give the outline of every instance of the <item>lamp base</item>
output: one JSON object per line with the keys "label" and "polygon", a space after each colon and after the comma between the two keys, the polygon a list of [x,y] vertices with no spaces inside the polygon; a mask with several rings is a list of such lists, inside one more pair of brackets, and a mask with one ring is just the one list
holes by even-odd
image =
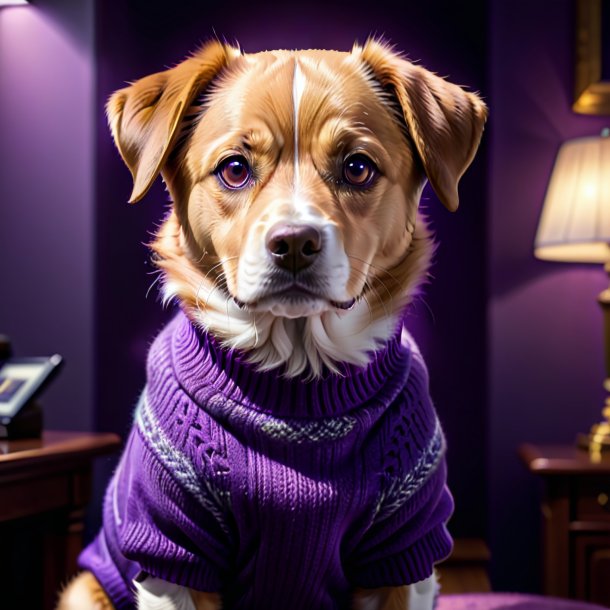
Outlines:
{"label": "lamp base", "polygon": [[602,434],[597,430],[607,424],[600,423],[602,424],[594,424],[589,434],[579,433],[577,437],[577,443],[580,448],[588,450],[592,452],[610,452],[610,436]]}
{"label": "lamp base", "polygon": [[593,461],[600,461],[602,453],[610,455],[610,398],[606,403],[606,405],[602,412],[605,419],[604,421],[594,424],[588,434],[579,434],[577,438],[577,443],[579,447],[588,450]]}

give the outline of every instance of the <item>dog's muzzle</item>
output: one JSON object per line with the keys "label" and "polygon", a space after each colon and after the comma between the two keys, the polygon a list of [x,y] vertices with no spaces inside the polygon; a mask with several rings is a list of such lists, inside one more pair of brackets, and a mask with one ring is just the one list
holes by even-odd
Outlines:
{"label": "dog's muzzle", "polygon": [[[274,278],[267,286],[266,292],[256,301],[246,303],[233,296],[234,302],[241,308],[266,309],[271,304],[282,304],[284,313],[290,311],[297,317],[321,311],[319,303],[325,301],[338,310],[350,310],[357,303],[354,298],[341,302],[328,299],[324,294],[322,286],[318,285],[314,263],[320,258],[324,250],[322,232],[313,225],[285,222],[279,222],[271,227],[266,235],[265,246],[268,257],[275,269]],[[312,308],[312,304],[317,301],[318,305]]]}

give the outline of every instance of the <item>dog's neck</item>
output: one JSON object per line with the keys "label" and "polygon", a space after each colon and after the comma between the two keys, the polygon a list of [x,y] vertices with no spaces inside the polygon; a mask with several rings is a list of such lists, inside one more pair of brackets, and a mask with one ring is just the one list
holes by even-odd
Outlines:
{"label": "dog's neck", "polygon": [[395,330],[398,322],[398,314],[393,314],[371,321],[369,309],[365,301],[359,301],[351,311],[345,312],[328,311],[305,318],[290,319],[276,316],[270,313],[244,313],[234,304],[224,299],[222,305],[231,310],[229,315],[219,315],[216,306],[221,303],[211,303],[211,308],[189,312],[195,321],[201,328],[223,339],[223,345],[245,351],[250,362],[257,364],[260,370],[269,370],[283,365],[286,377],[292,377],[308,372],[314,377],[319,376],[325,368],[336,373],[340,371],[339,363],[344,363],[364,366],[370,361],[370,354],[381,348]]}

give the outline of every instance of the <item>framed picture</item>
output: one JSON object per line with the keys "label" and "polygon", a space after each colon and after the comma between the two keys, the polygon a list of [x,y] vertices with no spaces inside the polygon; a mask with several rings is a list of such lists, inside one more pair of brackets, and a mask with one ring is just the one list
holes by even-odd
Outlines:
{"label": "framed picture", "polygon": [[575,112],[596,115],[610,115],[610,30],[610,3],[606,0],[577,0],[576,31],[575,99],[572,107]]}
{"label": "framed picture", "polygon": [[60,355],[56,354],[50,357],[28,358],[10,358],[0,363],[0,423],[6,425],[40,392],[57,371],[63,361]]}

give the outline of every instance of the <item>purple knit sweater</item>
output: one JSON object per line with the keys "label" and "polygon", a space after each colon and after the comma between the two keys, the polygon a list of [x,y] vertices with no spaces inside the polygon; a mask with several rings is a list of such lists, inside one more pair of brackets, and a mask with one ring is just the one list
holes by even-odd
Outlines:
{"label": "purple knit sweater", "polygon": [[152,345],[148,360],[148,383],[136,411],[135,422],[124,453],[105,497],[102,532],[80,556],[80,566],[93,572],[119,610],[135,608],[132,581],[140,571],[201,591],[221,591],[225,610],[332,610],[348,608],[352,588],[409,584],[429,577],[436,562],[448,556],[452,544],[445,525],[452,511],[452,499],[445,485],[444,438],[428,393],[427,372],[416,346],[406,334],[398,332],[366,368],[346,367],[344,376],[333,375],[314,381],[282,378],[278,371],[259,373],[237,353],[221,348],[212,337],[195,329],[182,312],[163,330]]}

